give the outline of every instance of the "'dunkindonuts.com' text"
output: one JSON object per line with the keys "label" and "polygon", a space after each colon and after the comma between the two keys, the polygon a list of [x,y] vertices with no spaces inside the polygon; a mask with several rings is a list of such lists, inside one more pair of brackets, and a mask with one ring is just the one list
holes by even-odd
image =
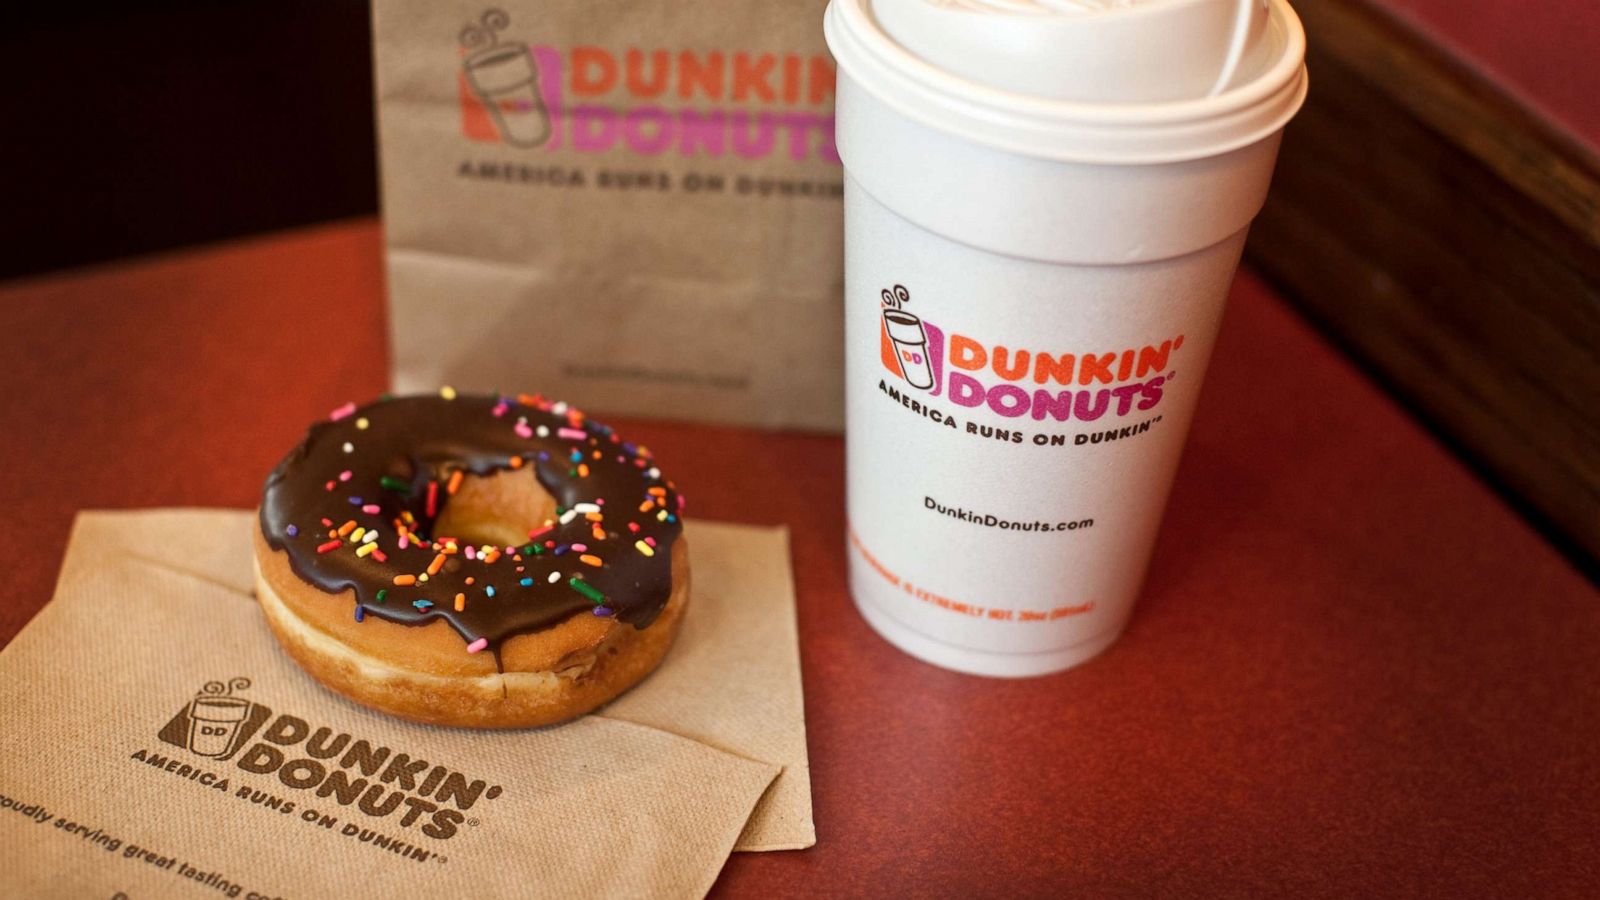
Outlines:
{"label": "'dunkindonuts.com' text", "polygon": [[964,522],[986,527],[1010,531],[1033,532],[1063,532],[1092,528],[1095,522],[1092,518],[1056,522],[1028,521],[1001,518],[993,514],[977,512],[957,505],[943,503],[930,496],[924,496],[924,509]]}

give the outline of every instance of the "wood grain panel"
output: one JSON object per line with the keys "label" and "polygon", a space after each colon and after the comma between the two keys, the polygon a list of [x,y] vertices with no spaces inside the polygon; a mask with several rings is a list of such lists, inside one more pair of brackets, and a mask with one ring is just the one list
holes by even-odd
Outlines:
{"label": "wood grain panel", "polygon": [[1600,165],[1594,156],[1504,96],[1492,84],[1363,0],[1299,0],[1309,39],[1310,99],[1286,136],[1272,197],[1252,233],[1248,256],[1313,320],[1339,341],[1591,567],[1600,556],[1600,207]]}

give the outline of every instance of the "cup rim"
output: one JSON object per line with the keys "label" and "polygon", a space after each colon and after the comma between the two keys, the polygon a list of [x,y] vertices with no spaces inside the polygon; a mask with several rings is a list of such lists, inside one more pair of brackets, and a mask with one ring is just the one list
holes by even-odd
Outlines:
{"label": "cup rim", "polygon": [[201,705],[216,708],[248,708],[252,702],[240,697],[203,695],[195,698],[192,708]]}
{"label": "cup rim", "polygon": [[872,17],[870,0],[830,0],[824,23],[825,36],[840,69],[866,93],[923,125],[995,148],[1059,161],[1116,164],[1164,163],[1215,156],[1259,141],[1279,131],[1303,104],[1307,86],[1304,27],[1286,0],[1265,0],[1270,6],[1268,27],[1280,29],[1282,43],[1274,60],[1250,81],[1217,94],[1180,100],[1098,103],[1033,96],[983,84],[945,70],[912,53],[892,39]]}
{"label": "cup rim", "polygon": [[527,45],[519,42],[496,43],[476,51],[466,57],[464,64],[470,68],[477,68],[498,62],[502,59],[508,59],[527,55],[528,51]]}

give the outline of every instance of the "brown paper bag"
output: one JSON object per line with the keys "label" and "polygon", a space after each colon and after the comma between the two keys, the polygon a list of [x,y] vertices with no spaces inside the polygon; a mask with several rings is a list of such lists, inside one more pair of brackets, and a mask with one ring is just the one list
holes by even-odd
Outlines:
{"label": "brown paper bag", "polygon": [[823,0],[712,0],[691,4],[636,0],[504,0],[491,8],[413,0],[375,0],[373,22],[395,386],[398,391],[431,390],[442,384],[481,390],[528,384],[596,410],[759,425],[836,429],[842,422],[842,176],[833,142],[833,68],[822,37]]}
{"label": "brown paper bag", "polygon": [[[786,629],[725,634],[726,606],[765,606],[776,619],[790,598],[783,532],[690,522],[696,589],[689,619],[663,669],[630,694],[638,721],[664,716],[659,728],[606,714],[536,731],[485,733],[414,725],[367,711],[319,687],[278,650],[250,597],[250,512],[194,510],[80,514],[55,598],[0,657],[0,841],[12,851],[0,873],[2,895],[250,896],[257,895],[700,896],[738,841],[808,845],[810,817],[796,667],[755,666],[747,678],[697,681],[697,691],[723,714],[708,717],[682,688],[682,678],[743,664],[742,652],[718,660],[717,646],[757,641],[782,658]],[[767,695],[730,697],[722,682],[765,681]],[[707,742],[672,733],[674,715]],[[767,729],[788,733],[787,740],[747,742]],[[780,773],[794,786],[781,791],[773,783]]]}

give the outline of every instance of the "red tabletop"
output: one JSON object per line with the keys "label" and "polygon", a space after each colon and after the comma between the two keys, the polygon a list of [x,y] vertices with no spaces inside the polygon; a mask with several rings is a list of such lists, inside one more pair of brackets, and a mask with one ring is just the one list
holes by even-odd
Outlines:
{"label": "red tabletop", "polygon": [[[716,889],[727,896],[1436,895],[1586,895],[1600,882],[1600,609],[1595,589],[1483,484],[1248,273],[1238,280],[1143,599],[1124,638],[1098,660],[1061,675],[1026,681],[987,680],[940,671],[890,649],[856,615],[846,592],[839,438],[612,419],[669,465],[702,517],[791,527],[818,844],[809,851],[734,855]],[[385,389],[386,356],[380,230],[363,221],[0,286],[0,500],[9,534],[0,601],[0,641],[8,641],[49,598],[75,510],[94,507],[252,506],[265,473],[310,424],[347,399],[370,398]]]}

